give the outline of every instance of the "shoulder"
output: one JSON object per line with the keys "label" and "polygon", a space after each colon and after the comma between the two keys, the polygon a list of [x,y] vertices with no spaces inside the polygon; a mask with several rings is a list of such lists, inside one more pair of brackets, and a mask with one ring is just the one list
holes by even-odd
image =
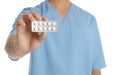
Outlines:
{"label": "shoulder", "polygon": [[91,27],[89,28],[93,27],[93,21],[95,24],[96,20],[96,19],[94,15],[87,11],[73,4],[73,10],[75,15],[79,21],[79,23],[81,23],[83,27]]}
{"label": "shoulder", "polygon": [[94,20],[96,20],[96,17],[91,13],[90,12],[83,9],[75,5],[74,6],[76,9],[78,13],[79,11],[79,16],[82,20],[84,22],[88,22],[88,23]]}
{"label": "shoulder", "polygon": [[95,19],[95,16],[91,13],[90,12],[83,9],[74,4],[73,3],[74,10],[80,13],[78,14],[83,18],[87,20],[91,19]]}

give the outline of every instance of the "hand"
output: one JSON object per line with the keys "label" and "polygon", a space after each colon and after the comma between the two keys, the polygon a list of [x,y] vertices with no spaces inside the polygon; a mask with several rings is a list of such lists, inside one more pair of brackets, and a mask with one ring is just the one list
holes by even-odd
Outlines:
{"label": "hand", "polygon": [[20,54],[28,53],[38,48],[42,42],[45,38],[46,36],[46,32],[40,32],[42,33],[38,32],[31,32],[31,21],[36,20],[41,21],[39,20],[47,21],[47,18],[43,17],[42,17],[37,13],[34,12],[26,14],[23,16],[23,19],[20,19],[16,21],[16,44],[17,48],[15,52],[18,54],[22,53]]}

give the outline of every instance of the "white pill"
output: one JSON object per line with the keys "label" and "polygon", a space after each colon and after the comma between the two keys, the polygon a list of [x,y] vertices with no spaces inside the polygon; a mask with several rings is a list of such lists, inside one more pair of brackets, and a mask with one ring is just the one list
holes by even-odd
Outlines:
{"label": "white pill", "polygon": [[56,22],[53,22],[52,25],[55,26],[56,26]]}
{"label": "white pill", "polygon": [[47,24],[47,22],[43,22],[43,25],[46,26]]}
{"label": "white pill", "polygon": [[39,21],[38,25],[41,26],[43,25],[43,22]]}
{"label": "white pill", "polygon": [[50,22],[48,22],[48,25],[51,26],[53,24]]}
{"label": "white pill", "polygon": [[35,27],[34,26],[33,31],[38,31],[38,29],[39,28]]}
{"label": "white pill", "polygon": [[42,27],[40,27],[39,26],[38,31],[42,31]]}
{"label": "white pill", "polygon": [[46,31],[47,31],[47,27],[44,27],[43,30]]}
{"label": "white pill", "polygon": [[51,31],[53,29],[50,27],[48,27],[48,30]]}
{"label": "white pill", "polygon": [[52,30],[55,31],[56,31],[56,27],[53,27]]}
{"label": "white pill", "polygon": [[33,25],[37,26],[39,24],[37,23],[39,22],[35,21],[34,20]]}

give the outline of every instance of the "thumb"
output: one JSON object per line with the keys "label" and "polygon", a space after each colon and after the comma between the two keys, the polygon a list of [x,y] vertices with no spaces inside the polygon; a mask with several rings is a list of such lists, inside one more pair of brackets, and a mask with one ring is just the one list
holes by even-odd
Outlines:
{"label": "thumb", "polygon": [[20,20],[16,20],[16,28],[17,26],[16,30],[17,28],[17,33],[23,33],[24,32],[26,27],[25,28],[26,25],[22,19],[18,19]]}
{"label": "thumb", "polygon": [[41,44],[42,42],[45,38],[47,34],[46,32],[41,32],[41,33],[38,38],[38,40]]}

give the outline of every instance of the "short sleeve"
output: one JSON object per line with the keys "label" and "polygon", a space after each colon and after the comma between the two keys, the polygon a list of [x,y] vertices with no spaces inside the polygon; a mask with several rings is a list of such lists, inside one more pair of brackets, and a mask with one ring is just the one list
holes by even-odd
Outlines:
{"label": "short sleeve", "polygon": [[100,69],[106,67],[105,61],[104,57],[103,50],[100,37],[97,25],[96,19],[94,18],[93,17],[91,21],[92,31],[92,42],[91,40],[92,49],[93,53],[92,51],[92,70]]}
{"label": "short sleeve", "polygon": [[[32,8],[24,8],[19,14],[15,20],[16,22],[17,19],[21,19],[23,16],[23,15],[32,11]],[[16,24],[15,21],[12,27],[12,31],[11,29],[10,36],[12,34],[16,34]]]}

